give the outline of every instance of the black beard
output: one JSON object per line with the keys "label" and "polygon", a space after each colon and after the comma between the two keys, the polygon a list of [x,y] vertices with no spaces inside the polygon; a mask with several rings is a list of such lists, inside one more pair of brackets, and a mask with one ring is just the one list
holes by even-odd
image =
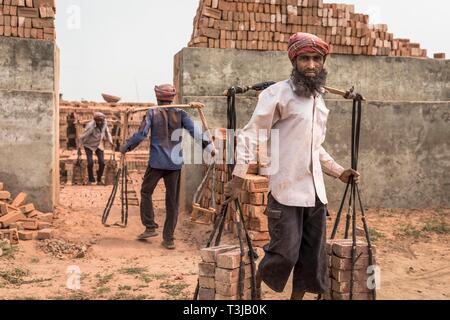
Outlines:
{"label": "black beard", "polygon": [[291,80],[295,88],[294,91],[298,96],[305,97],[309,97],[313,96],[317,92],[321,92],[321,89],[326,83],[328,72],[324,67],[321,71],[317,76],[313,77],[306,77],[303,73],[299,72],[294,66],[291,76]]}

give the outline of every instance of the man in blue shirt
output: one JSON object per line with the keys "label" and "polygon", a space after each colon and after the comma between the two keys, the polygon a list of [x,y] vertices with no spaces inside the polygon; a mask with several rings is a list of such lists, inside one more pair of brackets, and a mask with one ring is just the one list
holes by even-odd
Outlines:
{"label": "man in blue shirt", "polygon": [[[195,140],[201,142],[204,150],[209,146],[209,141],[203,137],[201,129],[195,125],[186,112],[177,108],[160,108],[148,111],[138,132],[132,136],[128,142],[120,148],[123,154],[136,148],[150,133],[151,137],[150,158],[148,167],[144,176],[141,191],[141,202],[140,211],[142,223],[147,228],[137,239],[142,240],[157,236],[156,230],[159,226],[155,221],[154,211],[152,201],[152,195],[160,179],[164,179],[166,190],[166,216],[163,233],[163,240],[162,245],[168,249],[175,249],[174,238],[174,232],[177,224],[179,208],[180,175],[183,164],[181,149],[181,137],[178,131],[185,128]],[[176,89],[171,85],[155,86],[156,97],[159,105],[171,105],[176,95]]]}

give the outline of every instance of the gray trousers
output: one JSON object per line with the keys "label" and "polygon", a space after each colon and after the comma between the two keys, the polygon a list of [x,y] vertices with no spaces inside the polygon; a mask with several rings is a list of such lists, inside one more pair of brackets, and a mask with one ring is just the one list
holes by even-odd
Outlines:
{"label": "gray trousers", "polygon": [[292,207],[280,204],[270,195],[266,213],[268,217],[269,229],[271,240],[269,244],[264,247],[265,255],[259,266],[259,273],[263,281],[273,290],[277,292],[283,292],[293,269],[293,290],[297,292],[304,291],[317,294],[328,292],[329,282],[326,248],[326,220],[327,208],[316,196],[316,206],[312,208]]}

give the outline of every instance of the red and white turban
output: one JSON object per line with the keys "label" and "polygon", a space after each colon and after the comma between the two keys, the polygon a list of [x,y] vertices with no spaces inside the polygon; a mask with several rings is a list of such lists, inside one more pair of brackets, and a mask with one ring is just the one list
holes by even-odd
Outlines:
{"label": "red and white turban", "polygon": [[177,94],[176,90],[174,86],[169,84],[162,84],[164,85],[155,86],[155,92],[157,100],[162,101],[167,101],[172,102]]}
{"label": "red and white turban", "polygon": [[321,54],[325,58],[330,52],[330,48],[328,44],[323,40],[315,35],[307,33],[298,32],[290,37],[288,47],[288,54],[291,61],[293,61],[300,55],[306,53],[317,53]]}

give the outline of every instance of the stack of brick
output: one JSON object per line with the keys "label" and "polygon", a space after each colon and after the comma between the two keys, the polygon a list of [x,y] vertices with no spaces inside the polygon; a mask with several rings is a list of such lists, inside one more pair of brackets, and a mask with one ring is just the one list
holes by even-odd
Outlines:
{"label": "stack of brick", "polygon": [[[82,101],[84,102],[75,102],[61,101],[59,110],[60,112],[59,120],[60,128],[60,145],[63,150],[73,149],[77,149],[76,132],[75,124],[78,120],[84,126],[93,119],[94,112],[101,112],[105,114],[107,118],[110,131],[112,135],[115,135],[117,129],[119,131],[118,136],[120,139],[120,130],[121,128],[120,121],[123,121],[126,110],[131,110],[139,108],[144,108],[154,106],[154,104],[134,103],[101,103]],[[128,132],[130,136],[138,131],[146,111],[130,114],[128,122]],[[149,140],[145,139],[135,151],[149,151]]]}
{"label": "stack of brick", "polygon": [[[220,213],[221,205],[225,200],[224,191],[225,186],[228,180],[227,151],[226,142],[227,136],[226,129],[221,128],[213,130],[212,135],[214,136],[215,142],[214,143],[217,151],[215,172],[210,174],[210,176],[205,185],[200,197],[197,202],[193,204],[192,221],[204,224],[212,224],[216,216],[216,215]],[[208,173],[209,165],[204,165],[203,170],[204,177]]]}
{"label": "stack of brick", "polygon": [[394,39],[393,34],[388,32],[387,24],[369,25],[369,15],[355,13],[354,5],[324,3],[320,0],[201,0],[194,22],[194,29],[189,46],[194,47],[217,48],[233,48],[237,49],[286,51],[289,37],[296,32],[306,32],[316,34],[331,44],[332,53],[376,56],[401,56],[426,57],[427,51],[420,48],[419,44],[412,43],[405,39]]}
{"label": "stack of brick", "polygon": [[250,168],[245,181],[243,191],[241,192],[240,199],[241,206],[245,220],[246,226],[249,232],[249,235],[255,246],[261,246],[267,243],[270,239],[268,225],[268,219],[265,213],[268,201],[269,182],[267,177],[257,175],[258,171],[258,166],[254,165],[249,167]]}
{"label": "stack of brick", "polygon": [[[243,190],[239,198],[245,221],[250,237],[254,241],[256,246],[266,244],[270,239],[268,231],[268,221],[267,217],[264,213],[267,205],[269,187],[268,178],[264,176],[258,175],[260,167],[257,163],[250,165],[244,184]],[[226,139],[226,129],[216,129],[215,135],[215,144],[219,157],[223,158],[223,164],[216,164],[215,188],[212,188],[213,184],[212,179],[209,179],[206,185],[199,204],[203,208],[210,208],[213,192],[215,196],[215,214],[220,213],[222,203],[225,201],[224,191],[225,187],[229,180],[228,167],[227,163],[228,159]],[[235,225],[238,218],[238,215],[234,204],[230,204],[228,209],[225,230],[238,234]],[[202,220],[210,223],[214,221],[214,217],[202,217]],[[202,210],[204,215],[208,214],[207,210]],[[207,171],[207,165],[204,169],[204,175]],[[194,212],[198,218],[198,212]]]}
{"label": "stack of brick", "polygon": [[[201,255],[202,261],[199,265],[199,300],[240,300],[239,287],[239,275],[241,256],[241,252],[238,246],[226,245],[216,247],[201,249]],[[244,255],[244,276],[243,287],[244,289],[243,300],[251,300],[251,270],[250,261],[247,250]]]}
{"label": "stack of brick", "polygon": [[27,196],[25,193],[19,193],[12,201],[11,197],[11,193],[3,190],[3,183],[0,183],[0,240],[7,239],[12,244],[18,244],[19,240],[28,240],[39,239],[37,240],[51,239],[54,234],[54,230],[52,229],[53,213],[43,213],[35,209],[34,205],[32,203],[24,204]]}
{"label": "stack of brick", "polygon": [[54,41],[56,37],[55,26],[54,22],[56,13],[55,0],[0,0],[0,36],[27,38]]}
{"label": "stack of brick", "polygon": [[[352,247],[353,243],[351,239],[345,239],[341,240],[329,240],[327,243],[327,250],[330,279],[330,292],[324,296],[326,300],[350,300],[350,290],[352,275]],[[373,300],[372,288],[368,285],[373,283],[369,280],[371,270],[369,268],[369,248],[367,244],[361,241],[357,241],[356,258],[357,256],[353,278],[353,300]],[[376,264],[376,247],[372,246],[373,258],[373,264]]]}

